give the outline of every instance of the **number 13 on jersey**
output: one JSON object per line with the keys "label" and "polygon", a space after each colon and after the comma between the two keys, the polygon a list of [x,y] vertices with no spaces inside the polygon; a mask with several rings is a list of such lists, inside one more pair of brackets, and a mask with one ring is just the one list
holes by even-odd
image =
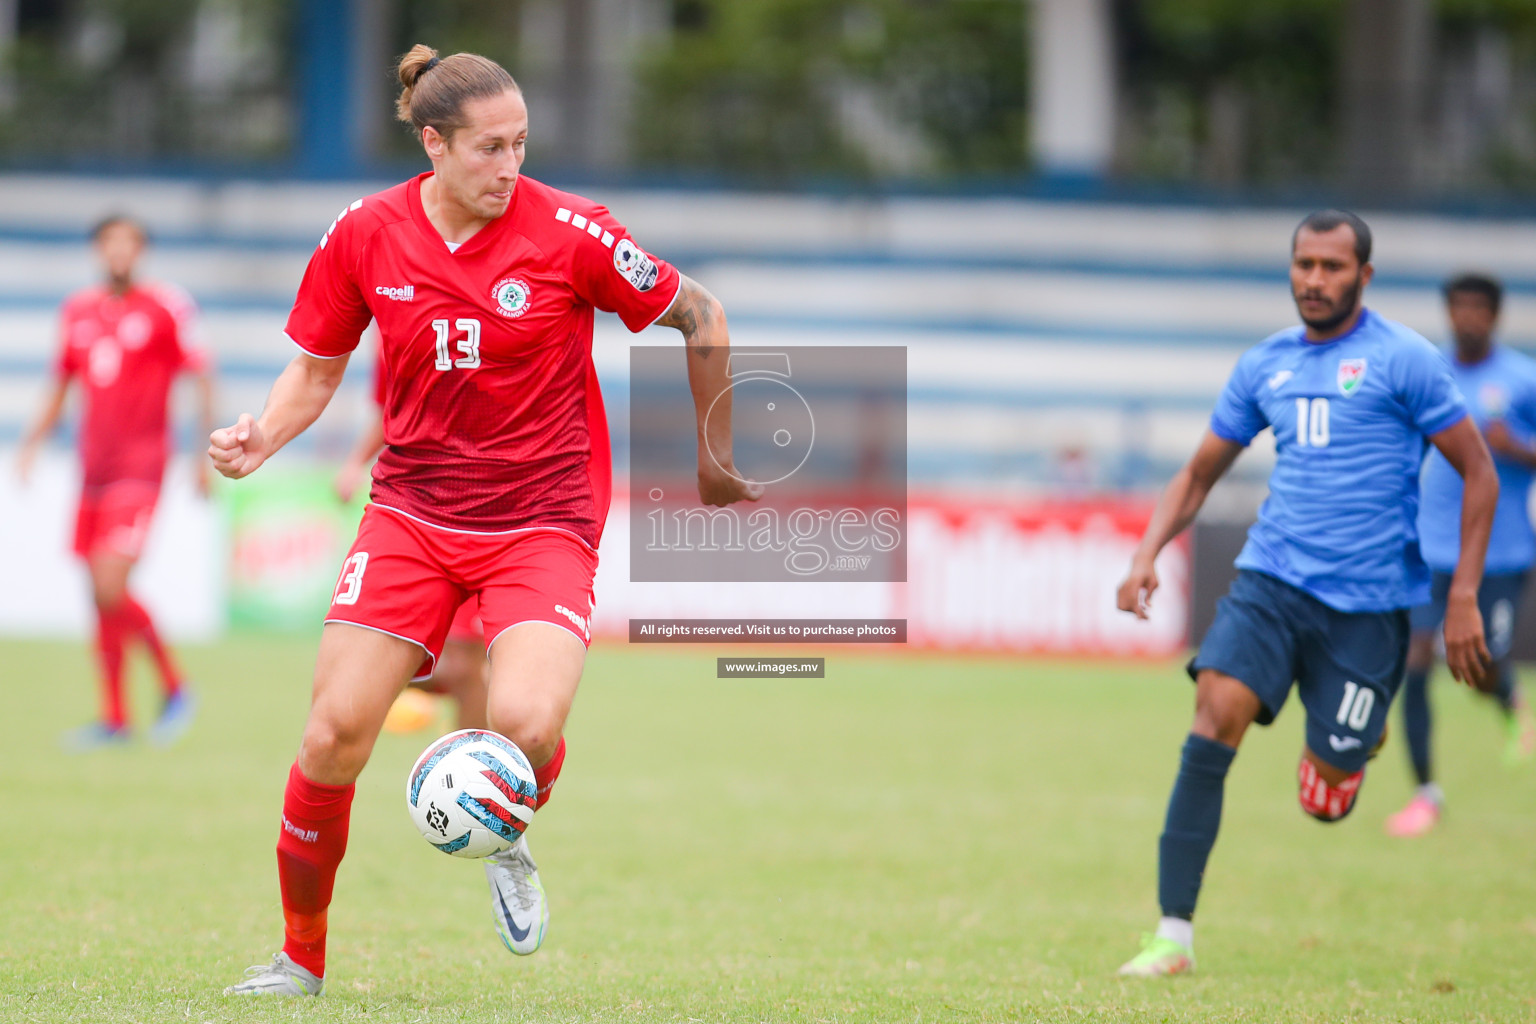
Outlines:
{"label": "number 13 on jersey", "polygon": [[465,335],[457,341],[457,347],[461,355],[457,360],[453,359],[450,350],[450,321],[446,319],[432,320],[432,326],[435,332],[436,350],[435,368],[442,372],[453,368],[472,369],[480,367],[480,350],[481,324],[478,319],[462,318],[453,322],[453,327]]}

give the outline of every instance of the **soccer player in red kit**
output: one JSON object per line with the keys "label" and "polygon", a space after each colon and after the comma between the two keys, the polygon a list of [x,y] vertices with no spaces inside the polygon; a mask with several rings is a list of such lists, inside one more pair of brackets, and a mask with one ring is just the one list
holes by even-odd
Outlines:
{"label": "soccer player in red kit", "polygon": [[[286,331],[301,350],[274,385],[263,413],[212,432],[209,453],[221,474],[247,476],[319,416],[340,382],[349,356],[371,318],[377,321],[385,370],[384,449],[373,472],[372,500],[341,570],[317,657],[311,710],[285,795],[277,855],[286,933],[282,951],[228,991],[239,994],[318,995],[323,985],[327,911],[346,841],[352,791],[394,698],[411,678],[430,673],[457,607],[476,596],[490,646],[489,725],[515,742],[535,767],[539,806],[546,804],[565,757],[563,729],[581,674],[588,645],[596,551],[610,496],[608,433],[591,356],[594,309],[614,311],[633,332],[658,323],[680,330],[698,426],[698,487],[705,504],[724,505],[762,493],[733,471],[729,416],[707,415],[712,403],[728,403],[728,336],[722,307],[705,289],[645,252],[605,207],[520,175],[529,119],[519,87],[500,65],[471,53],[444,58],[419,44],[401,59],[399,111],[425,147],[433,171],[351,204],[323,236],[302,283]],[[512,953],[537,950],[548,926],[547,900],[524,837],[509,852],[486,859],[496,931]]]}
{"label": "soccer player in red kit", "polygon": [[[97,620],[103,707],[101,720],[65,735],[66,746],[78,750],[124,742],[131,737],[122,684],[125,649],[131,640],[142,641],[155,662],[164,691],[162,710],[149,735],[162,746],[177,739],[191,723],[194,700],[146,609],[128,589],[129,577],[146,540],[168,456],[168,398],[177,375],[194,373],[198,385],[200,425],[205,433],[212,426],[212,385],[207,360],[193,338],[196,309],[188,296],[172,286],[137,280],[136,269],[147,243],[143,226],[131,218],[113,215],[100,223],[91,236],[107,280],[70,295],[61,309],[61,333],[52,389],[40,414],[23,439],[17,467],[25,483],[42,443],[59,422],[70,387],[78,379],[85,398],[79,440],[83,477],[72,548],[89,569]],[[198,462],[198,489],[206,494],[207,464]]]}
{"label": "soccer player in red kit", "polygon": [[[417,682],[398,696],[384,722],[384,729],[403,733],[426,727],[436,719],[434,698],[426,694],[442,694],[455,702],[457,729],[488,728],[486,713],[488,678],[485,635],[475,599],[466,601],[455,614],[431,679]],[[373,383],[374,406],[369,421],[334,478],[336,494],[344,504],[352,501],[359,481],[385,447],[382,411],[386,402],[383,366],[381,359],[375,363]]]}

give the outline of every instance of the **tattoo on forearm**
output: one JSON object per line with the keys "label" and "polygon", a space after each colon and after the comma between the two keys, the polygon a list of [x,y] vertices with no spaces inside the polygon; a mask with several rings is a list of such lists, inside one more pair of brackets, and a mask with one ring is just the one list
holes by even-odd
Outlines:
{"label": "tattoo on forearm", "polygon": [[686,299],[676,305],[672,311],[660,322],[665,325],[674,327],[681,331],[685,336],[691,336],[697,333],[698,327],[698,321],[697,312],[691,299]]}
{"label": "tattoo on forearm", "polygon": [[685,344],[702,359],[708,359],[714,346],[700,335],[702,330],[712,326],[715,301],[712,296],[694,281],[684,276],[682,286],[672,306],[656,323],[678,329],[684,336]]}

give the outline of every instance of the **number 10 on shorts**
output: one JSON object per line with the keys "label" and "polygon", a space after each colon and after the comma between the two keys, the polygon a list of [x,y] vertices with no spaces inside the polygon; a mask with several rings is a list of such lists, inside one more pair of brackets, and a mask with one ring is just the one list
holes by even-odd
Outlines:
{"label": "number 10 on shorts", "polygon": [[369,556],[367,552],[355,552],[344,560],[332,603],[339,605],[353,605],[358,600]]}
{"label": "number 10 on shorts", "polygon": [[1337,722],[1355,731],[1361,730],[1368,724],[1374,704],[1374,691],[1348,680],[1344,685],[1344,695],[1336,717]]}

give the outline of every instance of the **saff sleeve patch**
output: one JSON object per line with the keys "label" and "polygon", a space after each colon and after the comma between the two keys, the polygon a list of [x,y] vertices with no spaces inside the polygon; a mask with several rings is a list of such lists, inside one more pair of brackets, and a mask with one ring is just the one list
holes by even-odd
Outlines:
{"label": "saff sleeve patch", "polygon": [[650,257],[629,239],[619,239],[614,242],[613,253],[613,264],[616,271],[636,289],[641,292],[646,292],[653,288],[658,278],[659,272],[657,265]]}

